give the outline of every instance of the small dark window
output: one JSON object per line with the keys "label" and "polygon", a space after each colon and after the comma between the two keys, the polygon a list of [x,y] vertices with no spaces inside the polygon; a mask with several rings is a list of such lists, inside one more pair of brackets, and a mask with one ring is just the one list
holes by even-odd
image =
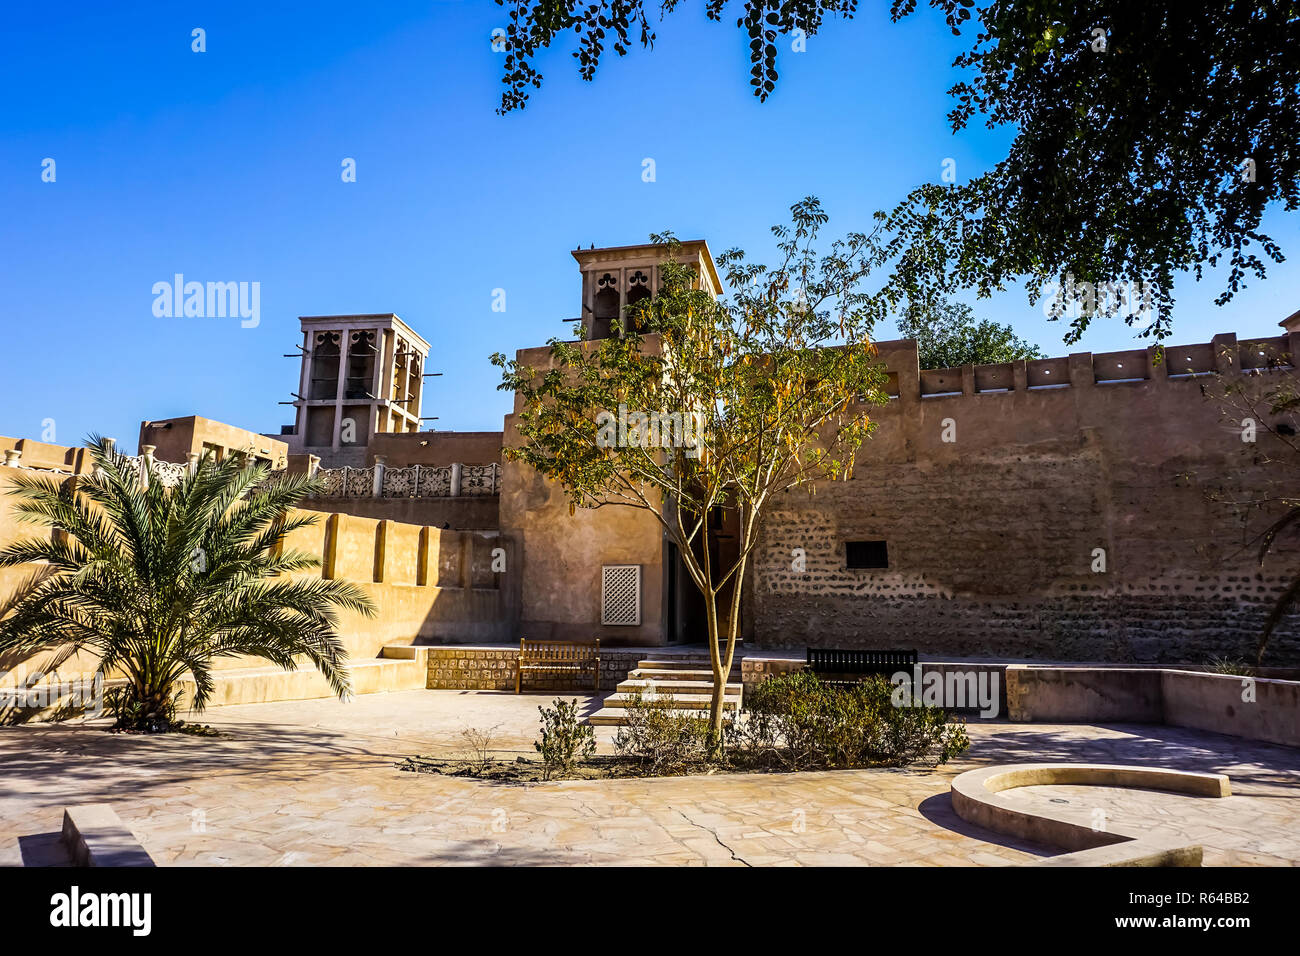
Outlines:
{"label": "small dark window", "polygon": [[1297,433],[1295,427],[1286,422],[1280,422],[1275,425],[1275,430],[1280,434],[1286,436],[1293,436]]}
{"label": "small dark window", "polygon": [[846,542],[846,568],[853,569],[888,568],[887,543],[882,540],[877,541],[852,541]]}

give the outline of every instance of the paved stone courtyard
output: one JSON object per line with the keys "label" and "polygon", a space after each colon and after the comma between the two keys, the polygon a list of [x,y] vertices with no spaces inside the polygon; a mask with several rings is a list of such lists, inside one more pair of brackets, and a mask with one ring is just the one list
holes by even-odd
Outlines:
{"label": "paved stone courtyard", "polygon": [[[947,794],[951,776],[975,766],[1022,761],[1099,761],[1228,773],[1235,795],[1225,800],[1089,787],[1032,787],[1016,793],[1025,802],[1060,800],[1203,843],[1207,865],[1295,865],[1300,862],[1300,750],[1160,726],[1111,726],[972,723],[972,747],[959,761],[934,771],[878,770],[567,782],[516,785],[398,771],[400,758],[413,754],[464,755],[463,727],[495,728],[499,752],[532,756],[542,695],[419,690],[364,696],[348,704],[323,699],[213,709],[205,718],[222,736],[115,736],[86,723],[0,728],[0,864],[47,861],[51,839],[68,804],[108,802],[162,865],[670,864],[675,865],[1008,865],[1056,852],[976,828],[955,817]],[[609,751],[613,728],[597,730],[602,750]],[[600,706],[597,697],[579,697],[590,710]]]}

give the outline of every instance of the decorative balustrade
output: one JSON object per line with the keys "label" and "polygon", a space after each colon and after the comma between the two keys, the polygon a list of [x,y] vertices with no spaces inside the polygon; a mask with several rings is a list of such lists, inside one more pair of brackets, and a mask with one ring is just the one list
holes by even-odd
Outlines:
{"label": "decorative balustrade", "polygon": [[360,497],[372,495],[375,481],[375,468],[346,468],[343,483],[343,497]]}
{"label": "decorative balustrade", "polygon": [[155,446],[146,445],[142,447],[143,454],[135,456],[123,456],[124,463],[139,474],[141,481],[154,481],[165,487],[174,487],[187,475],[193,473],[198,467],[199,457],[196,453],[191,455],[188,462],[169,462],[155,458],[153,454]]}
{"label": "decorative balustrade", "polygon": [[183,463],[177,463],[154,460],[152,473],[153,479],[166,487],[172,487],[178,484],[189,472],[189,467]]}
{"label": "decorative balustrade", "polygon": [[[142,482],[155,481],[166,487],[173,487],[198,466],[199,455],[189,455],[189,462],[170,462],[157,459],[153,456],[154,446],[146,445],[143,449],[143,454],[134,456],[122,455],[121,459],[129,471],[135,472]],[[16,450],[6,450],[3,465],[66,477],[74,476],[77,472],[75,468],[42,467],[28,464],[22,461],[20,452]],[[110,441],[109,448],[113,447]]]}
{"label": "decorative balustrade", "polygon": [[445,497],[451,494],[452,472],[451,466],[430,466],[413,465],[399,468],[383,468],[381,496],[388,498],[429,497]]}
{"label": "decorative balustrade", "polygon": [[347,467],[339,469],[318,469],[316,473],[322,484],[319,497],[345,497]]}
{"label": "decorative balustrade", "polygon": [[368,468],[343,467],[334,469],[322,468],[316,472],[325,485],[319,497],[334,498],[377,497],[390,498],[408,498],[486,496],[499,494],[500,466],[495,463],[480,465],[465,465],[458,463],[443,466],[417,465],[389,468],[381,456],[377,456],[376,464]]}
{"label": "decorative balustrade", "polygon": [[[458,463],[443,466],[415,465],[393,468],[387,467],[383,456],[377,456],[375,465],[370,467],[316,468],[314,473],[324,485],[318,496],[324,498],[419,498],[499,495],[500,465],[496,463],[469,465]],[[191,454],[187,463],[161,461],[153,456],[154,446],[143,446],[141,456],[123,456],[123,462],[144,480],[155,481],[166,487],[173,487],[198,465],[199,455]],[[22,463],[19,451],[6,450],[3,465],[68,475],[72,473],[55,469],[35,469]]]}
{"label": "decorative balustrade", "polygon": [[499,493],[498,485],[499,479],[499,465],[495,463],[484,465],[468,465],[462,466],[460,493],[464,495],[495,495]]}

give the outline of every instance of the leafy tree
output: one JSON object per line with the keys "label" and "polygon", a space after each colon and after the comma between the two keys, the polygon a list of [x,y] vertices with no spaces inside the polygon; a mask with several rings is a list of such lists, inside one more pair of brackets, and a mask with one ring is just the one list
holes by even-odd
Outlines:
{"label": "leafy tree", "polygon": [[[626,328],[605,339],[583,342],[550,341],[550,367],[541,368],[495,355],[492,362],[503,369],[502,387],[522,399],[516,421],[521,443],[504,451],[508,459],[524,463],[564,487],[571,509],[627,506],[653,514],[679,549],[688,574],[703,595],[713,682],[709,737],[715,755],[721,743],[724,694],[739,631],[744,573],[758,537],[761,517],[784,492],[818,481],[845,478],[871,427],[864,401],[884,404],[884,377],[867,334],[885,306],[858,287],[885,256],[875,235],[850,234],[819,257],[813,246],[828,217],[811,197],[792,207],[792,225],[773,228],[783,259],[773,268],[749,261],[742,250],[729,250],[716,260],[733,293],[717,301],[696,285],[694,269],[675,260],[678,243],[668,234],[651,237],[665,252],[660,293],[629,306]],[[732,509],[738,527],[735,559],[714,558],[709,517],[715,509]],[[626,436],[613,434],[610,412],[627,410]]]}
{"label": "leafy tree", "polygon": [[[1300,8],[1293,2],[1207,2],[1189,10],[1184,3],[1099,0],[1043,2],[1021,0],[988,4],[978,14],[984,25],[973,49],[956,60],[975,75],[953,87],[952,128],[960,130],[979,114],[989,127],[1011,125],[1018,131],[1007,157],[986,173],[962,184],[920,186],[893,217],[923,254],[907,265],[920,287],[955,283],[989,293],[1011,279],[1025,276],[1031,302],[1047,283],[1067,278],[1097,286],[1113,282],[1148,283],[1156,314],[1119,311],[1128,322],[1149,321],[1142,335],[1168,336],[1176,272],[1228,265],[1226,284],[1215,303],[1226,304],[1248,276],[1265,277],[1267,260],[1282,262],[1282,250],[1260,227],[1265,208],[1275,201],[1291,212],[1300,204],[1300,101]],[[1098,310],[1085,308],[1073,319],[1066,341],[1075,343]]]}
{"label": "leafy tree", "polygon": [[[507,88],[503,93],[500,114],[526,106],[530,88],[540,88],[543,77],[534,64],[539,53],[567,34],[577,37],[579,47],[574,53],[582,79],[591,81],[608,44],[622,57],[637,43],[651,50],[656,38],[645,0],[495,0],[508,11],[503,82]],[[776,5],[767,0],[743,0],[743,10],[735,23],[749,36],[751,81],[756,96],[765,101],[778,81],[776,41],[780,35],[794,35],[801,29],[806,36],[814,36],[826,18],[852,19],[858,0],[792,0]],[[704,0],[707,18],[720,23],[729,0]],[[663,0],[658,5],[662,17],[682,6],[681,0]],[[948,18],[954,26],[969,17],[968,10],[958,8]]]}
{"label": "leafy tree", "polygon": [[[1300,6],[1293,0],[1208,0],[1190,7],[1181,0],[985,0],[973,14],[974,0],[929,0],[957,35],[974,31],[973,43],[954,63],[969,73],[949,90],[957,102],[948,117],[955,133],[980,116],[988,127],[1010,126],[1016,134],[1006,158],[973,180],[920,184],[894,211],[890,224],[909,240],[898,274],[911,295],[971,286],[984,296],[1022,278],[1031,302],[1052,282],[1148,284],[1152,310],[1083,307],[1073,317],[1065,340],[1075,343],[1096,314],[1119,315],[1161,340],[1169,334],[1175,274],[1225,265],[1228,273],[1215,303],[1226,304],[1249,277],[1265,278],[1267,264],[1285,259],[1278,243],[1260,229],[1265,210],[1276,203],[1290,213],[1300,204]],[[532,63],[545,48],[570,33],[580,38],[576,56],[583,78],[591,79],[608,42],[622,56],[636,40],[651,48],[655,38],[644,0],[497,0],[510,11],[502,112],[521,107],[542,79]],[[817,33],[827,21],[855,17],[856,0],[740,0],[736,24],[749,37],[753,91],[765,100],[777,82],[778,37]],[[894,21],[914,13],[917,0],[892,0],[889,10]],[[728,0],[704,0],[708,17],[720,22]],[[659,7],[665,16],[684,4],[667,0]]]}
{"label": "leafy tree", "polygon": [[88,445],[96,471],[64,482],[16,470],[7,489],[19,519],[54,529],[51,537],[20,539],[0,551],[0,568],[45,562],[0,610],[0,653],[54,652],[54,667],[83,649],[97,654],[105,671],[120,670],[128,681],[116,704],[119,728],[161,732],[174,728],[179,679],[188,671],[195,681],[193,709],[201,712],[214,688],[210,665],[215,658],[250,655],[292,670],[300,656],[313,662],[341,698],[351,692],[345,649],[335,630],[338,608],[372,615],[374,607],[362,589],[341,581],[286,576],[319,566],[315,556],[281,549],[286,534],[315,522],[317,515],[292,510],[297,502],[317,489],[317,481],[303,476],[269,476],[269,467],[205,459],[170,488],[154,477],[142,484],[136,466],[93,435]]}
{"label": "leafy tree", "polygon": [[925,369],[940,369],[972,364],[993,364],[1044,357],[1043,353],[1034,345],[1016,336],[1012,327],[987,320],[975,321],[972,308],[964,303],[941,300],[932,305],[911,307],[902,314],[897,322],[900,336],[917,340],[920,368]]}

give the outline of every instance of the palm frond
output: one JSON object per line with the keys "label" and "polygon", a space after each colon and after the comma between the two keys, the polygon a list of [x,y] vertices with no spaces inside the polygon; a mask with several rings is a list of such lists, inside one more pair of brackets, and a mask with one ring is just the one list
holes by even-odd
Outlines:
{"label": "palm frond", "polygon": [[1294,607],[1300,598],[1300,577],[1297,577],[1279,596],[1264,622],[1258,642],[1256,665],[1262,665],[1263,657],[1272,634],[1278,625]]}
{"label": "palm frond", "polygon": [[1260,543],[1258,558],[1261,565],[1272,548],[1278,536],[1300,520],[1300,508],[1294,506],[1268,527],[1260,537]]}

